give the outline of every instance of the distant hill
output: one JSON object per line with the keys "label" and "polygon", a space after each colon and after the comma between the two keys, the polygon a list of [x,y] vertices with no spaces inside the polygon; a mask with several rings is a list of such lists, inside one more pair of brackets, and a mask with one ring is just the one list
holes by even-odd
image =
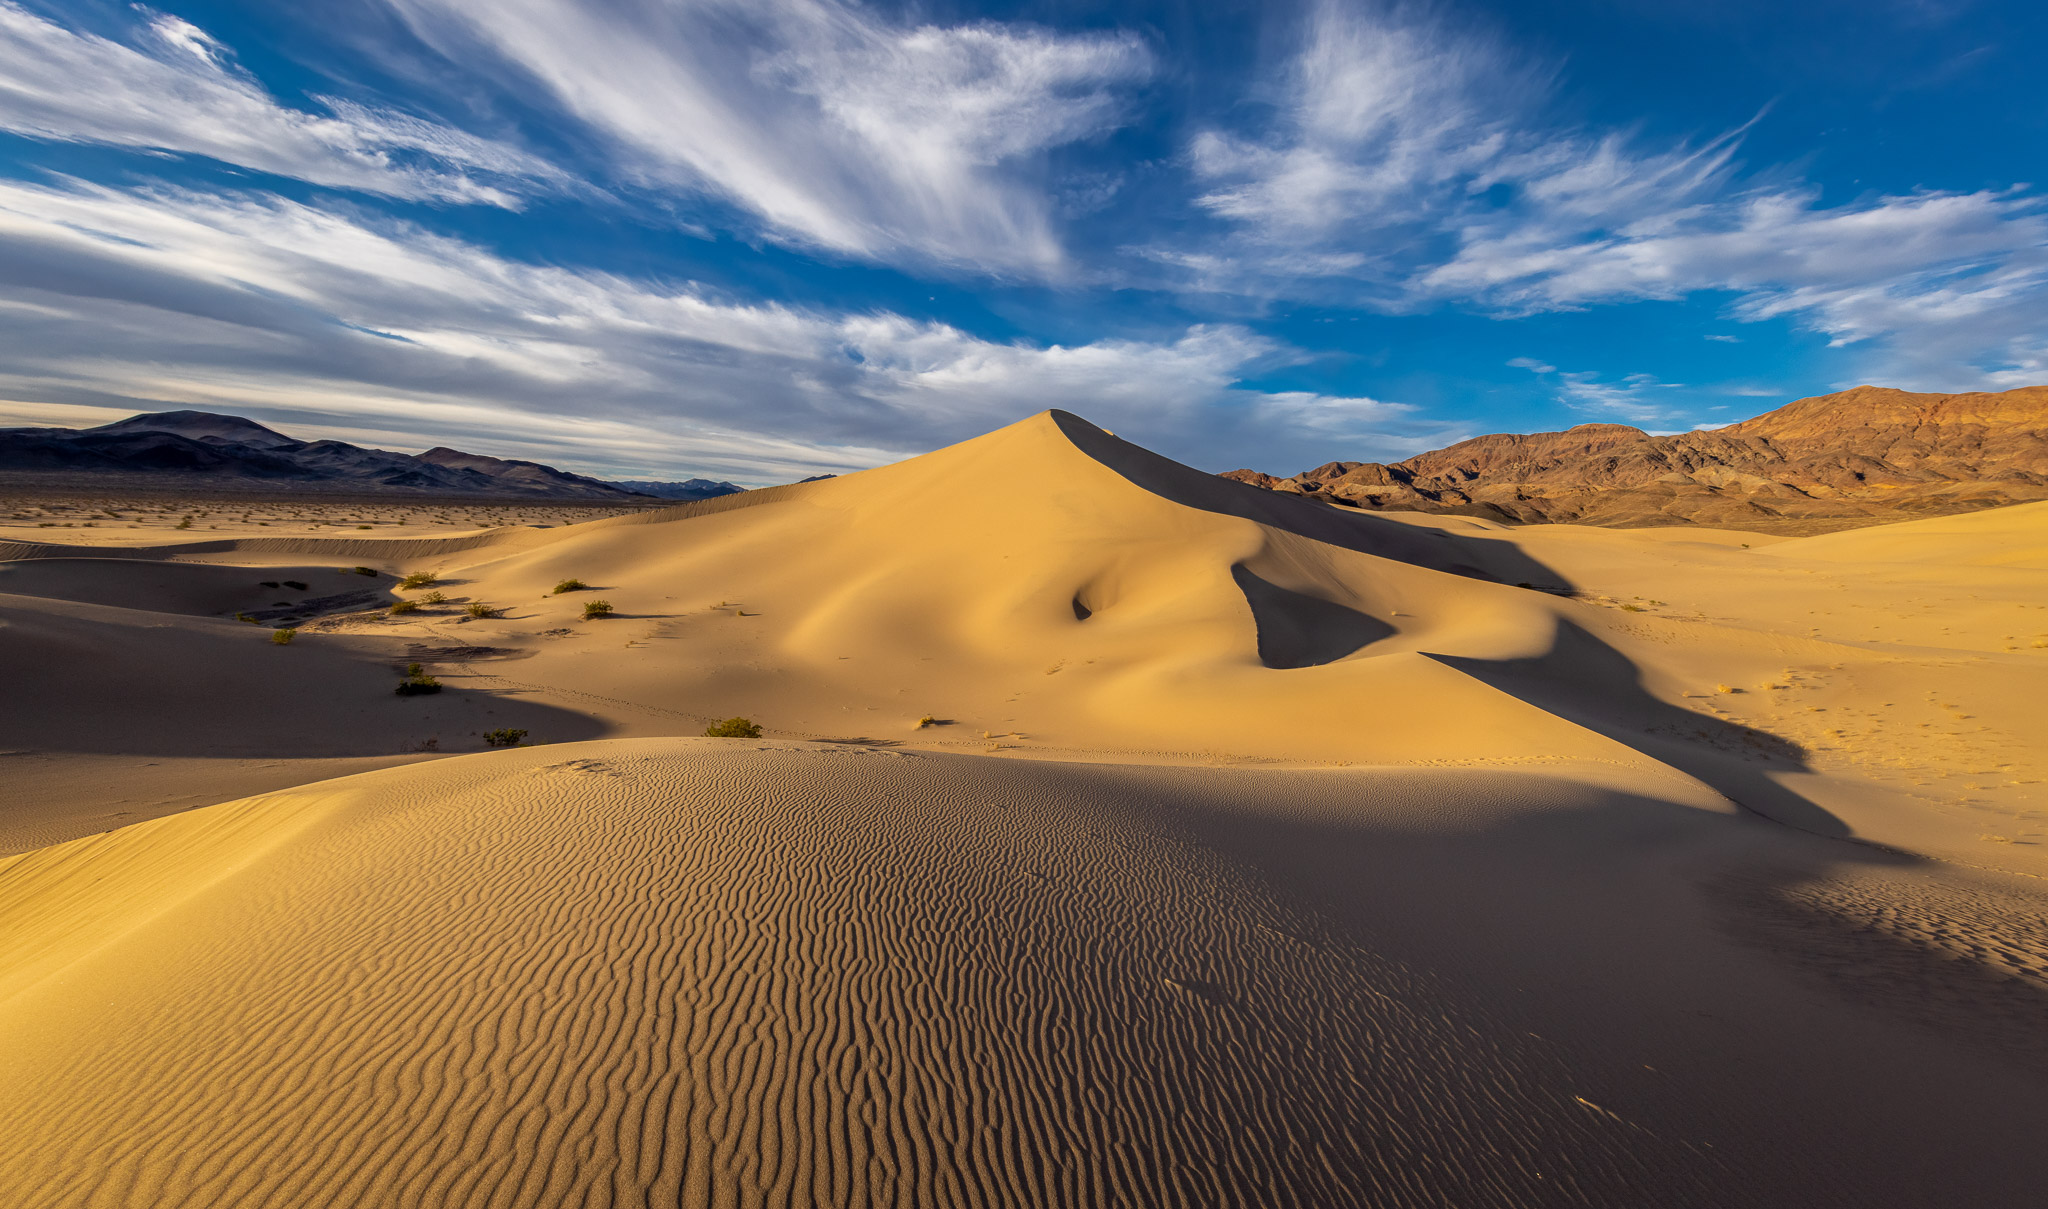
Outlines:
{"label": "distant hill", "polygon": [[126,485],[233,487],[326,492],[360,492],[645,502],[649,493],[527,461],[503,459],[438,447],[417,455],[361,447],[337,440],[301,441],[242,417],[197,411],[150,413],[89,429],[33,428],[0,429],[0,477],[119,482]]}
{"label": "distant hill", "polygon": [[1284,478],[1246,469],[1223,477],[1358,508],[1463,514],[1524,523],[1577,523],[1622,527],[1692,524],[1783,533],[1815,532],[2048,498],[2048,385],[1997,393],[1923,394],[1863,385],[1844,392],[1799,400],[1765,415],[1718,430],[1659,437],[1625,425],[1587,423],[1564,432],[1483,436],[1394,463],[1336,461]]}
{"label": "distant hill", "polygon": [[678,482],[626,480],[614,481],[614,485],[647,495],[678,501],[692,501],[739,493],[746,489],[729,482],[694,478]]}

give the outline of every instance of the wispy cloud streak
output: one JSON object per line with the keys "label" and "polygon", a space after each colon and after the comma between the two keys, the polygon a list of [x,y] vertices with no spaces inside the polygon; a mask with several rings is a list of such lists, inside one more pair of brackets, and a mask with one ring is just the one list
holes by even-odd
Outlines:
{"label": "wispy cloud streak", "polygon": [[1064,33],[1016,24],[900,25],[840,0],[702,0],[686,4],[584,4],[566,0],[504,0],[484,7],[452,0],[387,0],[422,36],[455,58],[497,57],[541,85],[559,106],[606,140],[622,173],[648,183],[705,191],[749,213],[770,237],[862,258],[1035,275],[1061,272],[1064,260],[1040,169],[1045,151],[1109,131],[1117,124],[1121,90],[1148,77],[1152,55],[1140,38],[1119,33]]}
{"label": "wispy cloud streak", "polygon": [[109,145],[196,155],[315,184],[408,199],[515,206],[528,191],[563,187],[568,180],[559,170],[523,150],[415,116],[340,100],[327,101],[324,115],[283,106],[251,77],[237,68],[228,49],[201,29],[177,17],[144,11],[130,44],[60,25],[7,0],[0,0],[0,129],[34,139]]}
{"label": "wispy cloud streak", "polygon": [[1291,350],[1236,326],[1196,326],[1158,342],[1107,339],[1071,346],[989,342],[953,326],[880,311],[846,312],[731,300],[702,289],[510,261],[462,241],[269,196],[0,183],[0,394],[61,404],[256,408],[422,433],[423,442],[507,442],[591,469],[650,475],[685,470],[760,482],[872,464],[966,438],[1053,405],[1071,408],[1196,461],[1298,460],[1313,438],[1341,437],[1389,452],[1417,447],[1431,426],[1391,403],[1242,388],[1244,376],[1291,360]]}
{"label": "wispy cloud streak", "polygon": [[1268,88],[1277,101],[1269,122],[1247,131],[1202,131],[1189,143],[1188,165],[1202,188],[1196,204],[1227,223],[1225,236],[1198,251],[1163,246],[1144,249],[1190,288],[1344,302],[1401,312],[1462,304],[1508,317],[1640,300],[1726,293],[1734,319],[1789,318],[1842,344],[1862,344],[1864,365],[1907,382],[1999,386],[2040,379],[2048,368],[2048,341],[2036,318],[2048,304],[2048,202],[2026,191],[1915,192],[1824,206],[1815,187],[1783,175],[1745,175],[1736,158],[1739,130],[1693,145],[1653,147],[1644,138],[1549,123],[1546,73],[1493,40],[1443,26],[1424,9],[1322,0],[1303,23],[1299,48]]}

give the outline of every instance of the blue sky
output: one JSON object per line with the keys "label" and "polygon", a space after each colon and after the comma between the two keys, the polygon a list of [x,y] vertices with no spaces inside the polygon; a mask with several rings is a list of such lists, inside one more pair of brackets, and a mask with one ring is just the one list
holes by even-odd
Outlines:
{"label": "blue sky", "polygon": [[1614,420],[1665,432],[1724,423],[1861,381],[1943,392],[2048,383],[2048,101],[2039,87],[2048,5],[1990,0],[1456,2],[850,4],[835,0],[308,0],[293,4],[0,0],[0,423],[100,423],[138,409],[195,407],[244,413],[293,431],[411,449],[438,443],[624,477],[707,475],[758,484],[894,461],[1059,405],[1196,466],[1292,472],[1329,459],[1391,459],[1472,435]]}

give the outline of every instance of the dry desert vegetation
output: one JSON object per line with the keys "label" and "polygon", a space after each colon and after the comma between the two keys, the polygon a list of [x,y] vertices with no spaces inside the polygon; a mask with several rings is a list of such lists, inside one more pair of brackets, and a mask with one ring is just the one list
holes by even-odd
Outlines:
{"label": "dry desert vegetation", "polygon": [[2048,1197],[2048,791],[2048,502],[1795,538],[1711,529],[1602,529],[1340,508],[1196,473],[1056,411],[898,466],[581,523],[564,507],[92,502],[95,516],[17,500],[0,535],[0,848],[0,1203],[25,1206],[888,1205],[2023,1206]]}

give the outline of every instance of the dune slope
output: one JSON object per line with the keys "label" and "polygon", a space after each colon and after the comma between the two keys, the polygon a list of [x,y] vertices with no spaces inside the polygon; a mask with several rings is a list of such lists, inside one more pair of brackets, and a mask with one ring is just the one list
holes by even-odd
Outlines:
{"label": "dune slope", "polygon": [[[1939,1190],[1997,1205],[2042,1170],[2014,1155],[2048,1090],[1941,1036],[1814,999],[1764,958],[1707,928],[1670,868],[1725,847],[1730,819],[1572,778],[1126,769],[810,746],[651,739],[536,749],[361,776],[172,818],[15,858],[0,870],[0,922],[26,954],[0,986],[0,1119],[12,1151],[0,1174],[8,1203],[28,1205],[1226,1204],[1905,1205]],[[1940,1171],[1829,1120],[1852,1110],[1940,1141]],[[1658,859],[1602,870],[1616,810]],[[1475,934],[1472,912],[1517,916]],[[1701,1014],[1690,1032],[1664,1022],[1687,1009]]]}

